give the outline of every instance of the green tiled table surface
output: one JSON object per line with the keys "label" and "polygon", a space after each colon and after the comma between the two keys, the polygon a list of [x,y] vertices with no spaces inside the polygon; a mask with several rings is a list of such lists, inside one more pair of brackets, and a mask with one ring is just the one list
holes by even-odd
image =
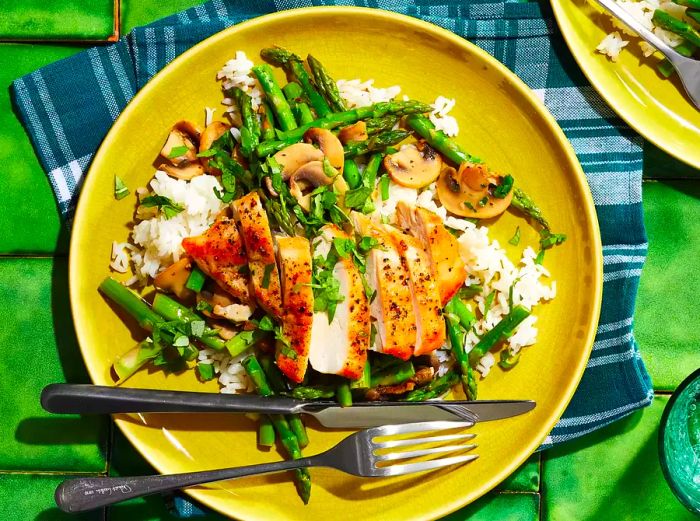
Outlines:
{"label": "green tiled table surface", "polygon": [[[153,471],[106,418],[53,418],[41,411],[37,396],[46,383],[59,381],[84,382],[88,380],[76,344],[68,308],[66,261],[67,243],[48,182],[11,107],[7,87],[12,79],[87,47],[86,41],[109,38],[115,15],[112,2],[104,0],[59,0],[46,9],[46,2],[26,0],[4,4],[0,22],[0,96],[0,159],[5,200],[0,215],[0,345],[4,347],[0,363],[0,392],[3,397],[0,427],[0,519],[50,521],[67,519],[53,505],[53,489],[66,476],[84,474],[128,475]],[[647,144],[645,151],[644,211],[649,239],[649,257],[641,281],[636,317],[636,334],[658,394],[652,406],[583,439],[534,457],[486,497],[446,518],[450,521],[474,520],[551,521],[685,520],[691,517],[674,499],[660,472],[656,450],[658,422],[669,393],[699,364],[700,328],[688,326],[700,312],[698,259],[700,252],[700,173]],[[120,33],[195,4],[200,0],[121,0]],[[103,511],[71,519],[120,521],[172,519],[159,496],[132,501]],[[39,43],[8,43],[17,39],[46,40]],[[73,41],[67,44],[50,43],[56,39]]]}

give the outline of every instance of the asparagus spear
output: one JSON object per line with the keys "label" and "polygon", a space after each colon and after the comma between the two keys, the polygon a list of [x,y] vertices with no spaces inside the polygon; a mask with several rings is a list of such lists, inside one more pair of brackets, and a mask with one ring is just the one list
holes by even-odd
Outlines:
{"label": "asparagus spear", "polygon": [[664,11],[657,9],[654,13],[652,20],[656,25],[671,32],[675,33],[696,46],[700,46],[700,33],[696,30],[688,23],[681,20]]}
{"label": "asparagus spear", "polygon": [[[472,400],[476,399],[476,380],[473,374],[473,370],[469,364],[469,359],[464,349],[465,334],[474,322],[474,317],[470,309],[466,307],[458,297],[454,297],[445,307],[447,315],[445,319],[448,336],[453,355],[457,363],[457,367],[461,375],[461,379],[463,389],[468,399]],[[468,326],[464,327],[466,323]]]}
{"label": "asparagus spear", "polygon": [[298,124],[301,125],[308,123],[314,120],[314,118],[307,104],[301,100],[301,96],[304,94],[301,88],[296,82],[290,82],[282,89],[289,103]]}
{"label": "asparagus spear", "polygon": [[405,139],[410,136],[410,132],[402,130],[397,130],[393,131],[387,131],[373,136],[367,140],[349,143],[344,146],[345,158],[351,158],[371,152],[382,150],[388,146],[396,145]]}
{"label": "asparagus spear", "polygon": [[343,176],[347,183],[350,189],[354,189],[362,185],[362,177],[358,167],[353,158],[346,158],[344,162]]}
{"label": "asparagus spear", "polygon": [[319,61],[311,55],[307,55],[307,63],[314,77],[315,82],[318,89],[323,95],[334,112],[341,112],[347,109],[344,101],[341,97],[336,83],[327,71],[320,61]]}
{"label": "asparagus spear", "polygon": [[413,114],[406,118],[406,123],[434,148],[453,163],[458,166],[464,162],[480,163],[481,160],[465,152],[452,140],[443,132],[435,129],[434,124],[426,117],[421,114]]}
{"label": "asparagus spear", "polygon": [[272,110],[267,102],[263,101],[260,106],[259,110],[261,114],[261,137],[263,141],[270,141],[275,139],[276,137]]}
{"label": "asparagus spear", "polygon": [[364,368],[362,377],[356,380],[350,381],[350,389],[368,389],[370,386],[371,369],[369,359],[367,359]]}
{"label": "asparagus spear", "polygon": [[298,386],[293,389],[291,393],[292,397],[296,399],[303,400],[326,399],[333,398],[337,390],[331,386],[319,386]]}
{"label": "asparagus spear", "polygon": [[541,210],[527,194],[518,188],[514,188],[513,197],[511,204],[511,206],[517,209],[541,225],[545,230],[549,230],[550,228],[549,224],[542,214]]}
{"label": "asparagus spear", "polygon": [[[267,378],[273,393],[284,393],[287,389],[283,375],[271,358],[266,356],[260,358],[260,364]],[[297,437],[300,447],[303,448],[307,446],[309,441],[304,425],[299,415],[287,415],[286,418],[289,423],[291,428]]]}
{"label": "asparagus spear", "polygon": [[284,131],[295,129],[297,127],[296,122],[289,106],[279,86],[274,78],[272,70],[267,64],[264,64],[253,67],[253,72],[256,76],[272,108],[277,120]]}
{"label": "asparagus spear", "polygon": [[258,421],[259,422],[258,429],[258,445],[265,447],[273,447],[276,437],[275,430],[271,420],[267,415],[261,415]]}
{"label": "asparagus spear", "polygon": [[690,8],[686,10],[686,15],[694,20],[698,23],[700,23],[700,2],[698,2],[698,6],[695,8]]}
{"label": "asparagus spear", "polygon": [[[280,414],[274,414],[269,416],[272,423],[280,438],[281,442],[288,454],[293,459],[300,459],[302,455],[298,440],[285,417]],[[253,382],[258,394],[265,396],[271,396],[273,392],[268,382],[264,372],[258,361],[254,355],[250,355],[241,362],[247,373]],[[305,504],[308,504],[311,488],[310,475],[307,469],[295,469],[295,482],[298,493]]]}
{"label": "asparagus spear", "polygon": [[309,101],[319,117],[322,117],[332,112],[324,97],[317,90],[306,70],[300,57],[293,53],[281,47],[264,48],[261,52],[261,57],[274,65],[283,68],[288,75],[290,79],[296,80],[301,86]]}
{"label": "asparagus spear", "polygon": [[683,6],[695,9],[700,9],[700,0],[674,0],[674,3]]}
{"label": "asparagus spear", "polygon": [[339,404],[343,407],[348,407],[352,405],[352,396],[350,388],[350,385],[348,381],[344,381],[339,384],[336,390],[336,397]]}
{"label": "asparagus spear", "polygon": [[122,355],[117,357],[112,365],[112,369],[118,378],[117,383],[121,383],[131,376],[147,363],[155,358],[161,352],[162,348],[148,339],[141,342],[131,349]]}
{"label": "asparagus spear", "polygon": [[520,305],[516,305],[511,310],[509,314],[502,318],[500,322],[494,326],[491,330],[484,334],[480,340],[469,353],[469,362],[474,367],[478,364],[479,360],[497,343],[511,335],[517,326],[526,318],[530,315],[530,311]]}
{"label": "asparagus spear", "polygon": [[458,375],[453,371],[449,371],[442,376],[435,379],[427,385],[411,391],[405,396],[404,400],[409,401],[424,401],[439,397],[455,385],[459,379]]}
{"label": "asparagus spear", "polygon": [[[188,308],[166,295],[161,293],[157,293],[153,301],[152,309],[167,321],[181,321],[185,323],[200,322],[204,322],[204,318]],[[207,347],[219,351],[223,350],[225,346],[225,342],[218,336],[202,335],[197,340]]]}
{"label": "asparagus spear", "polygon": [[400,118],[396,116],[392,115],[388,115],[383,117],[373,118],[366,120],[366,131],[368,135],[372,135],[380,132],[393,129],[393,128],[399,120]]}
{"label": "asparagus spear", "polygon": [[113,301],[123,309],[130,315],[135,318],[140,326],[148,331],[152,331],[156,327],[163,323],[163,319],[155,312],[151,308],[146,302],[129,289],[111,277],[107,277],[100,285],[99,288],[107,297]]}
{"label": "asparagus spear", "polygon": [[370,387],[375,387],[379,385],[396,385],[404,382],[415,375],[415,370],[411,361],[407,361],[397,365],[391,366],[371,376],[370,381]]}

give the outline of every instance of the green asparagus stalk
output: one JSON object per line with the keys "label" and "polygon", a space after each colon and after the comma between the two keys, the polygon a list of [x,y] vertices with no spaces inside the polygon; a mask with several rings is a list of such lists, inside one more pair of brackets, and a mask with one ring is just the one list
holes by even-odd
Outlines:
{"label": "green asparagus stalk", "polygon": [[301,100],[303,92],[300,86],[294,82],[290,82],[282,89],[287,99],[298,124],[301,125],[308,123],[314,120],[314,118],[307,104]]}
{"label": "green asparagus stalk", "polygon": [[128,378],[134,374],[147,363],[155,358],[162,350],[162,345],[157,345],[148,339],[141,342],[131,349],[122,355],[117,357],[113,363],[112,368],[118,379],[116,383],[121,384]]}
{"label": "green asparagus stalk", "polygon": [[491,330],[484,334],[480,340],[469,353],[469,361],[472,367],[476,367],[480,359],[494,346],[499,342],[510,336],[520,323],[530,315],[530,311],[520,305],[516,305],[511,310],[509,314],[502,318],[500,322],[494,326]]}
{"label": "green asparagus stalk", "polygon": [[259,419],[258,432],[258,445],[265,447],[271,447],[274,445],[276,437],[275,430],[271,420],[267,415],[261,415]]}
{"label": "green asparagus stalk", "polygon": [[[167,321],[181,321],[188,324],[194,322],[203,321],[205,319],[190,309],[164,294],[160,293],[156,293],[153,302],[152,309]],[[222,351],[225,347],[225,343],[219,336],[201,335],[197,340],[202,344],[217,351]]]}
{"label": "green asparagus stalk", "polygon": [[370,387],[375,387],[379,385],[396,385],[404,382],[415,375],[415,370],[411,361],[407,361],[391,367],[372,375],[370,381]]}
{"label": "green asparagus stalk", "polygon": [[[686,40],[685,40],[674,48],[678,53],[686,57],[692,57],[699,48]],[[658,71],[667,79],[675,73],[675,67],[665,58],[657,64]],[[690,10],[685,12],[689,15]],[[698,11],[699,15],[700,11]]]}
{"label": "green asparagus stalk", "polygon": [[99,288],[103,294],[118,305],[134,318],[135,318],[140,326],[148,331],[152,331],[154,327],[162,324],[163,320],[146,302],[129,289],[111,277],[107,277],[100,285]]}
{"label": "green asparagus stalk", "polygon": [[350,389],[368,389],[370,386],[371,368],[370,364],[369,359],[367,359],[364,367],[362,376],[358,379],[350,382]]}
{"label": "green asparagus stalk", "polygon": [[446,311],[455,315],[458,319],[460,324],[465,331],[469,331],[476,320],[476,316],[470,307],[466,304],[458,297],[453,297],[446,307]]}
{"label": "green asparagus stalk", "polygon": [[346,158],[344,162],[343,176],[347,183],[350,189],[354,189],[359,187],[362,183],[362,177],[358,167],[354,160],[350,158]]}
{"label": "green asparagus stalk", "polygon": [[352,406],[352,395],[349,382],[348,381],[344,381],[338,385],[336,392],[336,397],[339,404],[343,407],[348,407]]}
{"label": "green asparagus stalk", "polygon": [[368,140],[348,143],[344,146],[345,158],[353,158],[360,155],[385,149],[388,146],[396,145],[405,139],[410,136],[410,132],[402,130],[397,130],[393,131],[388,131],[372,136]]}
{"label": "green asparagus stalk", "polygon": [[440,396],[451,389],[459,380],[457,373],[453,371],[449,371],[442,376],[435,379],[427,385],[410,391],[405,397],[404,400],[409,401],[423,401],[433,399]]}
{"label": "green asparagus stalk", "polygon": [[[448,336],[452,352],[457,364],[457,368],[460,374],[460,378],[464,392],[468,399],[472,400],[476,399],[476,380],[474,377],[472,369],[469,364],[469,359],[464,348],[464,344],[466,331],[470,328],[474,321],[473,314],[461,301],[458,297],[454,297],[445,307],[446,315],[445,319]],[[463,320],[469,326],[464,328]]]}
{"label": "green asparagus stalk", "polygon": [[538,223],[546,230],[550,230],[550,226],[548,222],[544,217],[540,209],[526,193],[517,187],[513,189],[513,198],[511,204],[511,206],[517,209],[524,214]]}
{"label": "green asparagus stalk", "polygon": [[700,0],[673,0],[676,4],[694,9],[700,9]]}
{"label": "green asparagus stalk", "polygon": [[266,332],[259,330],[254,330],[252,331],[241,331],[225,342],[225,346],[231,356],[235,357],[240,355],[264,338],[267,334]]}
{"label": "green asparagus stalk", "polygon": [[686,15],[698,23],[700,23],[700,2],[698,2],[698,7],[694,8],[690,8],[686,10]]}
{"label": "green asparagus stalk", "polygon": [[186,282],[186,288],[190,289],[196,293],[201,291],[206,281],[206,276],[196,265],[192,270]]}
{"label": "green asparagus stalk", "polygon": [[256,112],[254,110],[252,104],[252,99],[249,95],[238,88],[234,88],[227,92],[227,95],[237,100],[241,114],[241,118],[244,126],[249,129],[250,133],[254,136],[255,140],[258,140],[262,133]]}
{"label": "green asparagus stalk", "polygon": [[347,109],[344,101],[341,97],[336,83],[327,71],[320,61],[319,61],[311,55],[307,55],[307,63],[315,81],[317,88],[321,92],[331,108],[333,112],[341,112]]}
{"label": "green asparagus stalk", "polygon": [[256,76],[270,104],[282,130],[287,131],[297,128],[295,119],[281,89],[274,78],[272,70],[267,64],[264,64],[253,67],[253,72]]}
{"label": "green asparagus stalk", "polygon": [[263,101],[261,105],[259,110],[261,114],[261,137],[262,141],[269,141],[274,140],[276,136],[274,124],[274,118],[272,110],[267,102]]}
{"label": "green asparagus stalk", "polygon": [[696,46],[700,46],[700,33],[688,23],[679,19],[664,11],[657,9],[654,13],[652,20],[656,25],[671,32],[675,33]]}
{"label": "green asparagus stalk", "polygon": [[393,129],[396,124],[400,118],[396,116],[392,115],[388,115],[381,117],[377,118],[373,118],[366,120],[366,131],[368,135],[372,135],[381,132]]}
{"label": "green asparagus stalk", "polygon": [[[278,414],[270,415],[271,421],[280,438],[281,442],[288,454],[293,459],[300,459],[302,455],[301,449],[297,438],[284,415]],[[272,396],[273,392],[267,380],[264,372],[258,361],[254,355],[250,355],[241,362],[249,377],[251,378],[258,393],[263,396]],[[310,475],[308,469],[295,469],[295,482],[298,493],[306,505],[309,501],[311,488]]]}
{"label": "green asparagus stalk", "polygon": [[291,395],[294,399],[302,400],[329,399],[335,397],[336,389],[332,386],[323,386],[320,385],[316,386],[298,386],[293,389]]}
{"label": "green asparagus stalk", "polygon": [[445,157],[457,166],[464,162],[481,163],[480,159],[465,152],[452,140],[443,132],[435,129],[434,124],[426,117],[421,114],[414,114],[406,117],[406,124],[410,127]]}
{"label": "green asparagus stalk", "polygon": [[331,112],[329,105],[321,94],[317,90],[305,68],[303,62],[299,56],[287,50],[280,47],[265,48],[261,51],[261,55],[265,60],[274,65],[283,68],[290,79],[297,81],[301,86],[309,101],[319,117],[323,117]]}

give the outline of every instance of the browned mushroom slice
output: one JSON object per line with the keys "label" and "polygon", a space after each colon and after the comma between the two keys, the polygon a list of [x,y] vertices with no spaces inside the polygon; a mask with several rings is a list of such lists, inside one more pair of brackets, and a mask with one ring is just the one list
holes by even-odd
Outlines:
{"label": "browned mushroom slice", "polygon": [[186,299],[192,295],[192,291],[186,288],[186,283],[191,273],[192,269],[191,261],[189,257],[184,257],[171,265],[156,276],[154,280],[154,286],[161,290],[172,293],[180,299]]}
{"label": "browned mushroom slice", "polygon": [[193,142],[198,142],[203,131],[201,126],[189,120],[179,120],[173,127],[173,129],[184,133],[190,137]]}
{"label": "browned mushroom slice", "polygon": [[364,121],[359,121],[351,125],[344,127],[339,131],[338,135],[338,139],[344,144],[353,141],[364,141],[368,139],[366,124]]}
{"label": "browned mushroom slice", "polygon": [[204,168],[199,162],[184,162],[177,166],[170,165],[165,163],[158,167],[172,177],[188,181],[197,176],[204,174]]}
{"label": "browned mushroom slice", "polygon": [[384,166],[393,181],[401,185],[411,188],[421,188],[428,185],[437,179],[440,174],[442,163],[442,158],[432,147],[422,140],[417,143],[404,146],[398,152],[388,155],[384,158]]}
{"label": "browned mushroom slice", "polygon": [[438,180],[437,187],[438,195],[442,205],[453,214],[461,216],[483,219],[495,217],[503,213],[509,206],[513,196],[512,184],[505,183],[506,177],[489,171],[486,165],[466,162],[461,164],[458,171],[451,167],[444,168]]}
{"label": "browned mushroom slice", "polygon": [[178,166],[188,161],[192,161],[196,160],[197,149],[189,136],[178,130],[172,129],[160,153],[162,157],[173,165]]}
{"label": "browned mushroom slice", "polygon": [[337,169],[342,175],[344,163],[344,152],[342,144],[339,140],[333,133],[326,129],[318,128],[310,128],[304,135],[304,141],[307,143],[312,143],[318,146],[333,168]]}
{"label": "browned mushroom slice", "polygon": [[285,148],[277,152],[273,157],[282,168],[281,176],[285,181],[297,170],[304,165],[313,161],[322,161],[324,156],[323,152],[312,145],[307,143],[296,143]]}
{"label": "browned mushroom slice", "polygon": [[310,187],[326,186],[332,184],[336,177],[329,177],[324,170],[322,161],[312,161],[302,166],[293,173],[289,180],[290,194],[295,197],[304,210],[309,211],[311,204],[311,194],[304,194],[304,190]]}
{"label": "browned mushroom slice", "polygon": [[[227,132],[231,128],[230,125],[220,121],[213,121],[202,133],[199,142],[199,151],[200,153],[210,149],[213,143]],[[220,174],[219,169],[209,168],[209,158],[200,157],[200,161],[203,166],[205,171],[216,175]]]}

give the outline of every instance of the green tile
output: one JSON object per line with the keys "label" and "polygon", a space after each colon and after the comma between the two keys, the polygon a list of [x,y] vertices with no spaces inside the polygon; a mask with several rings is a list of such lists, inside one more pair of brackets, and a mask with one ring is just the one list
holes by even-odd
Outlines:
{"label": "green tile", "polygon": [[650,143],[645,142],[644,149],[644,169],[643,174],[646,179],[676,179],[681,178],[700,179],[700,170],[686,164],[674,158]]}
{"label": "green tile", "polygon": [[690,373],[700,365],[700,328],[690,327],[689,318],[696,316],[699,302],[697,290],[700,286],[700,271],[697,264],[700,254],[700,181],[671,181],[645,182],[643,188],[645,219],[649,243],[649,253],[647,262],[642,274],[635,318],[636,337],[640,345],[642,354],[657,390],[673,390]]}
{"label": "green tile", "polygon": [[535,492],[539,491],[540,479],[540,453],[535,453],[528,460],[503,482],[497,488],[496,490],[526,492]]}
{"label": "green tile", "polygon": [[0,19],[0,40],[105,40],[114,34],[114,0],[51,0],[49,8],[45,0],[19,0],[10,2],[3,2],[3,15]]}
{"label": "green tile", "polygon": [[533,493],[492,492],[468,506],[444,518],[443,521],[533,521],[539,520],[539,494]]}
{"label": "green tile", "polygon": [[15,253],[40,253],[66,250],[66,239],[62,237],[57,206],[48,180],[37,159],[28,137],[13,110],[9,93],[9,86],[11,81],[40,67],[71,55],[82,49],[72,46],[17,44],[0,44],[0,86],[0,162],[3,166],[2,174],[3,190],[3,210],[0,214],[0,254]]}
{"label": "green tile", "polygon": [[54,503],[54,493],[57,486],[68,476],[33,474],[0,474],[0,521],[30,521],[101,521],[105,519],[104,511],[99,510],[77,515],[71,515],[61,512]]}
{"label": "green tile", "polygon": [[66,381],[83,384],[88,381],[73,331],[67,292],[67,267],[64,259],[34,258],[1,258],[0,264],[0,343],[3,347],[3,355],[0,359],[0,393],[12,406],[2,408],[2,420],[0,424],[0,470],[35,470],[81,472],[100,472],[105,470],[106,462],[104,454],[108,435],[108,424],[105,418],[90,416],[52,416],[41,409],[39,399],[42,388],[49,383]]}
{"label": "green tile", "polygon": [[664,480],[659,463],[657,446],[658,426],[663,409],[668,400],[668,396],[657,396],[651,406],[584,438],[550,450],[543,455],[543,521],[575,520],[580,521],[635,521],[642,520],[689,521],[695,518],[675,498]]}
{"label": "green tile", "polygon": [[201,4],[202,0],[170,0],[167,2],[145,2],[141,0],[121,0],[121,31],[124,35],[134,27],[148,24],[156,20],[173,14],[179,11]]}

